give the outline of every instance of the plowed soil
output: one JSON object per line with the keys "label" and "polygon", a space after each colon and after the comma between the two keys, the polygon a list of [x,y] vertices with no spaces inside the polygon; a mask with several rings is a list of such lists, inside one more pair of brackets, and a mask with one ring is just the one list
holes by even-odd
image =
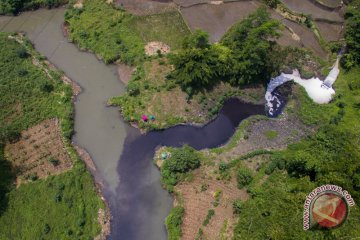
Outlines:
{"label": "plowed soil", "polygon": [[[248,199],[248,195],[245,189],[238,189],[236,183],[236,178],[233,176],[231,181],[227,182],[217,180],[212,174],[213,169],[211,167],[207,168],[203,168],[194,171],[194,179],[190,182],[184,182],[177,186],[176,189],[181,195],[184,203],[185,213],[183,218],[182,233],[181,239],[186,240],[194,240],[200,228],[202,228],[204,239],[220,239],[220,233],[225,221],[227,221],[227,226],[223,234],[229,237],[231,237],[236,221],[236,217],[233,213],[233,203],[236,199],[240,199],[244,201]],[[214,209],[215,214],[207,225],[203,227],[203,222],[206,218],[209,209]],[[216,191],[221,191],[220,198],[218,206],[214,206],[215,196],[214,197]],[[207,188],[205,191],[201,191],[201,187],[203,184],[207,184]]]}
{"label": "plowed soil", "polygon": [[17,185],[29,181],[30,176],[35,176],[40,179],[43,179],[50,175],[57,175],[71,168],[72,166],[72,161],[65,148],[62,138],[59,126],[59,122],[55,119],[46,120],[39,124],[21,133],[21,140],[18,141],[12,144],[8,144],[5,148],[6,157],[12,162],[15,169],[17,178],[16,181]]}

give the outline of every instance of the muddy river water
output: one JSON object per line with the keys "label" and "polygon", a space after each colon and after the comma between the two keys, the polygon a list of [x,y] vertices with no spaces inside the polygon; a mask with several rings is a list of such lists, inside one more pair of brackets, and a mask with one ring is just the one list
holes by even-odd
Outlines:
{"label": "muddy river water", "polygon": [[109,203],[112,216],[112,232],[110,238],[116,240],[121,239],[130,240],[137,239],[158,240],[167,238],[164,220],[172,206],[172,198],[166,191],[161,188],[159,172],[153,164],[152,160],[156,147],[163,145],[170,146],[180,146],[186,143],[197,149],[216,147],[226,142],[232,135],[240,122],[251,115],[264,113],[264,106],[248,104],[235,99],[228,100],[216,119],[203,127],[179,126],[162,131],[148,133],[143,135],[137,130],[124,123],[117,108],[106,107],[106,102],[110,97],[122,94],[125,90],[124,86],[118,79],[115,66],[107,66],[97,59],[93,54],[80,51],[63,37],[61,27],[65,10],[62,8],[50,10],[40,10],[24,13],[16,17],[0,17],[0,31],[24,31],[33,43],[36,49],[83,88],[82,92],[77,98],[75,105],[75,129],[74,142],[87,150],[92,157],[97,168],[98,173],[104,184],[104,195]]}

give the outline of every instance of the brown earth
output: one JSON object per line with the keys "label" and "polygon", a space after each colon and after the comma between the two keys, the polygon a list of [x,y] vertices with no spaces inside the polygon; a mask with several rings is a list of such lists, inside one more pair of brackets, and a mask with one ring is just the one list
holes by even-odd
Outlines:
{"label": "brown earth", "polygon": [[344,20],[340,15],[338,10],[331,10],[333,11],[323,9],[309,0],[301,0],[303,1],[295,0],[282,0],[283,3],[291,10],[297,13],[303,13],[309,15],[311,15],[314,20],[321,19],[325,19],[329,21],[338,22],[343,22]]}
{"label": "brown earth", "polygon": [[343,36],[344,32],[343,33],[344,28],[342,24],[336,24],[320,21],[316,21],[315,23],[320,32],[320,33],[322,36],[327,42],[336,41],[340,40]]}
{"label": "brown earth", "polygon": [[117,71],[119,80],[123,82],[126,86],[127,85],[131,78],[135,68],[130,66],[123,63],[118,63],[117,66]]}
{"label": "brown earth", "polygon": [[[194,180],[187,182],[183,182],[175,188],[176,192],[180,194],[185,211],[183,219],[182,230],[182,235],[181,239],[186,240],[193,240],[197,235],[200,228],[203,228],[203,235],[204,239],[220,239],[220,233],[225,221],[227,221],[227,226],[223,234],[229,237],[231,237],[238,218],[233,213],[233,202],[237,199],[244,201],[248,200],[248,195],[245,189],[237,189],[236,177],[232,177],[230,181],[222,181],[216,180],[216,177],[213,173],[216,167],[202,167],[199,169],[194,171]],[[203,222],[205,219],[209,209],[215,209],[215,214],[207,225],[203,227]],[[219,203],[216,207],[216,191],[219,195]]]}
{"label": "brown earth", "polygon": [[145,45],[145,54],[149,56],[153,56],[158,54],[158,52],[159,50],[161,54],[166,54],[170,52],[170,47],[166,44],[162,42],[154,41],[152,42],[150,42]]}
{"label": "brown earth", "polygon": [[18,142],[6,145],[5,150],[6,158],[11,161],[15,169],[17,178],[16,181],[17,185],[24,183],[29,181],[31,176],[35,176],[40,179],[43,179],[50,175],[57,175],[72,168],[72,161],[66,150],[62,137],[58,120],[56,119],[49,119],[51,120],[46,120],[41,123],[26,130],[21,133],[21,138]]}
{"label": "brown earth", "polygon": [[290,46],[303,47],[313,51],[316,55],[324,59],[327,57],[327,53],[321,46],[316,36],[311,29],[297,23],[289,20],[285,18],[275,11],[271,10],[270,12],[272,18],[280,20],[286,27],[283,32],[285,33],[278,41],[279,44],[285,46]]}

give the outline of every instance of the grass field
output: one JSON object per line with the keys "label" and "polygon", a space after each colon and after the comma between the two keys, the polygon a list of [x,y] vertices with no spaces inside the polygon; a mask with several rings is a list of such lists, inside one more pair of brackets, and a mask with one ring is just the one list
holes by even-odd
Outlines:
{"label": "grass field", "polygon": [[161,41],[166,43],[173,49],[177,49],[181,47],[182,40],[189,32],[189,31],[179,12],[175,11],[146,16],[134,16],[120,9],[118,9],[102,0],[85,0],[83,9],[72,8],[68,9],[65,15],[66,22],[68,23],[70,28],[69,37],[78,44],[80,48],[91,50],[103,59],[107,63],[119,61],[129,64],[137,64],[143,61],[145,57],[144,48],[145,44],[150,41]]}
{"label": "grass field", "polygon": [[[23,45],[8,37],[10,33],[0,33],[0,46],[2,50],[0,54],[0,197],[0,239],[91,239],[100,233],[100,226],[98,222],[98,210],[105,207],[98,196],[91,176],[87,171],[83,163],[79,160],[70,144],[69,139],[72,133],[72,123],[71,116],[73,111],[71,87],[61,82],[62,72],[48,69],[52,79],[39,68],[32,63],[35,59],[42,63],[42,59],[25,39]],[[59,118],[64,146],[71,159],[73,166],[71,170],[56,176],[50,176],[42,180],[32,178],[30,183],[23,184],[15,189],[15,171],[4,153],[4,146],[12,142],[16,142],[20,132],[25,130],[49,118]]]}

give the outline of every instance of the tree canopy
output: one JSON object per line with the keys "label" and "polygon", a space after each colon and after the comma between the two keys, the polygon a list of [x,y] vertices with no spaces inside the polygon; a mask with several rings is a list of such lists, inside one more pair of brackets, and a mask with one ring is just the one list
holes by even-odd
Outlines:
{"label": "tree canopy", "polygon": [[261,7],[254,13],[244,20],[234,25],[223,38],[220,43],[210,45],[208,39],[208,34],[201,30],[197,30],[193,34],[186,38],[183,44],[184,49],[171,57],[171,62],[175,68],[170,77],[176,80],[185,91],[190,95],[195,91],[205,88],[210,88],[215,85],[220,81],[228,81],[233,84],[238,85],[244,85],[263,81],[267,81],[278,66],[272,61],[277,45],[274,39],[279,36],[280,22],[276,20],[271,20],[266,8]]}
{"label": "tree canopy", "polygon": [[342,60],[342,65],[347,69],[360,64],[360,0],[354,0],[348,7],[345,15],[346,23],[345,39],[347,48],[347,52],[344,56]]}

